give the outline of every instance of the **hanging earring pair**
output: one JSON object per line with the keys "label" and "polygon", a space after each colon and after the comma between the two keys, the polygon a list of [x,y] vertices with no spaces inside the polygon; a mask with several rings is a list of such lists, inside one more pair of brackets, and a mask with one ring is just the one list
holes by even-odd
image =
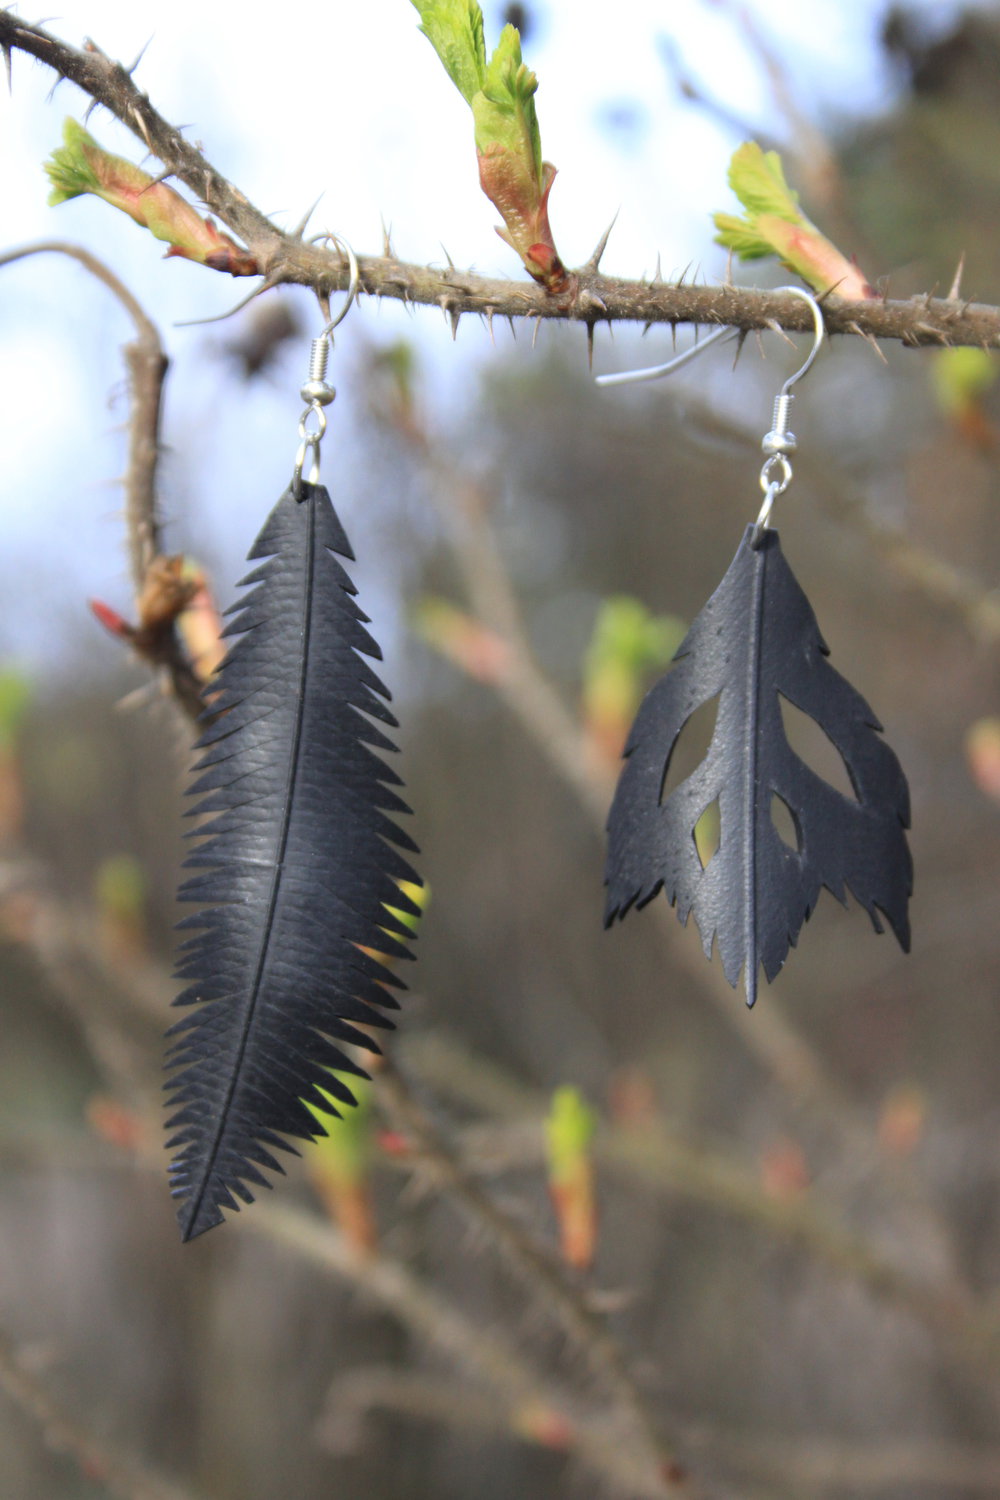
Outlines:
{"label": "hanging earring pair", "polygon": [[[846,906],[848,892],[866,909],[878,933],[884,916],[904,951],[909,951],[908,901],[912,888],[912,863],[905,835],[910,816],[907,781],[868,704],[832,666],[811,606],[783,557],[778,533],[769,526],[773,505],[790,485],[796,441],[788,429],[792,386],[812,367],[825,333],[817,299],[799,287],[778,288],[805,300],[812,310],[816,338],[806,363],[785,383],[775,403],[774,421],[762,444],[765,459],[760,478],[765,500],[717,590],[699,614],[676,654],[674,667],[646,696],[627,742],[623,768],[608,819],[606,926],[663,891],[684,925],[693,911],[708,959],[715,939],[727,980],[735,987],[742,969],[748,1006],[755,1002],[760,967],[770,983],[782,967],[824,886]],[[855,797],[847,797],[815,773],[790,747],[783,726],[781,698],[817,721],[843,758]],[[715,732],[702,764],[667,796],[663,795],[672,757],[683,728],[697,708],[717,698]],[[662,367],[597,379],[603,385],[658,378],[733,332],[725,328]],[[705,809],[718,802],[720,843],[705,865],[699,856],[694,830]],[[773,820],[774,798],[784,804],[794,824],[796,848],[785,842]]]}
{"label": "hanging earring pair", "polygon": [[355,1101],[340,1075],[367,1076],[342,1048],[347,1044],[379,1050],[361,1026],[392,1026],[380,1010],[399,1006],[386,986],[404,987],[380,959],[410,958],[405,914],[418,912],[398,884],[420,879],[393,846],[416,852],[415,844],[388,816],[409,810],[392,788],[400,780],[375,752],[396,748],[371,719],[394,728],[387,691],[365,660],[381,656],[339,557],[354,560],[350,544],[319,477],[320,447],[334,390],[324,380],[333,332],[354,301],[360,277],[354,252],[344,244],[351,277],[345,301],[314,342],[292,481],[268,517],[248,555],[255,567],[241,582],[252,589],[235,607],[226,634],[237,637],[206,693],[208,726],[196,745],[194,850],[185,863],[202,871],[182,883],[178,898],[202,908],[178,925],[195,934],[183,942],[177,976],[187,982],[175,1005],[197,1007],[171,1028],[169,1147],[177,1152],[170,1171],[185,1241],[222,1222],[224,1211],[253,1201],[253,1187],[271,1186],[263,1170],[283,1171],[274,1150],[293,1151],[286,1136],[310,1140],[325,1133],[309,1105],[331,1114]]}

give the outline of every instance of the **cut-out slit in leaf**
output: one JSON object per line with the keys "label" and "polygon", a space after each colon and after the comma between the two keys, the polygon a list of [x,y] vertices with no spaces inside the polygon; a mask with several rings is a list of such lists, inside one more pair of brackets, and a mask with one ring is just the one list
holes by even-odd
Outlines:
{"label": "cut-out slit in leaf", "polygon": [[[684,924],[693,911],[708,957],[715,938],[726,975],[733,986],[744,971],[748,1005],[755,1001],[760,966],[770,982],[780,969],[824,886],[843,903],[850,894],[867,910],[877,931],[883,915],[905,951],[909,948],[908,900],[912,887],[912,865],[904,831],[910,824],[906,779],[867,702],[830,666],[813,611],[782,555],[777,531],[766,530],[754,548],[749,527],[732,565],[679,648],[672,671],[648,693],[633,726],[609,820],[606,923],[651,900],[661,888]],[[788,744],[780,702],[783,696],[817,723],[843,756],[854,792],[848,798],[809,766]],[[715,730],[701,764],[661,799],[668,758],[683,727],[699,706],[718,698]],[[704,866],[693,838],[694,828],[713,799],[719,800],[722,838],[713,858]],[[796,829],[796,850],[786,843],[771,817],[774,797],[785,804]]]}
{"label": "cut-out slit in leaf", "polygon": [[778,697],[785,736],[792,751],[813,771],[842,795],[856,803],[858,799],[846,762],[836,744],[817,721],[802,711],[780,691]]}
{"label": "cut-out slit in leaf", "polygon": [[784,799],[775,794],[771,800],[771,820],[780,839],[792,850],[798,854],[800,848],[800,840],[798,826],[793,814]]}
{"label": "cut-out slit in leaf", "polygon": [[674,791],[695,771],[706,755],[714,734],[718,708],[718,694],[706,702],[696,705],[683,724],[669,754],[659,800],[664,803]]}
{"label": "cut-out slit in leaf", "polygon": [[695,845],[702,867],[706,868],[719,848],[721,832],[721,821],[718,797],[709,804],[701,815],[694,827],[693,834]]}

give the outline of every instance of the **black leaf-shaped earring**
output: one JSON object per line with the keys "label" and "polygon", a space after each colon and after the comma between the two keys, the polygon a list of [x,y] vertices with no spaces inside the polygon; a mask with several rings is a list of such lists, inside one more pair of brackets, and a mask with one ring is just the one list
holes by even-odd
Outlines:
{"label": "black leaf-shaped earring", "polygon": [[[772,505],[791,482],[795,438],[787,429],[792,386],[812,365],[824,337],[822,314],[816,299],[799,287],[785,287],[812,308],[816,338],[808,360],[783,386],[763,448],[767,456],[760,476],[765,500],[755,524],[748,527],[729,570],[679,646],[672,669],[646,696],[627,742],[624,765],[609,816],[606,925],[650,901],[662,889],[684,925],[693,911],[709,959],[716,939],[726,978],[735,987],[742,968],[748,1006],[755,1002],[759,967],[773,981],[824,886],[846,905],[848,891],[867,911],[878,933],[884,916],[905,952],[909,949],[908,901],[912,888],[912,863],[904,831],[909,825],[909,792],[898,759],[880,735],[881,726],[862,696],[832,667],[813,610],[782,555],[778,533],[768,527]],[[813,771],[792,749],[785,735],[782,699],[816,721],[845,762],[854,797],[845,796]],[[715,731],[702,765],[665,796],[668,771],[681,731],[700,705],[718,699]],[[720,837],[714,854],[703,865],[694,829],[712,803],[719,805]],[[658,377],[732,330],[721,330],[669,365],[627,375],[600,378],[603,384]],[[785,841],[774,821],[775,798],[791,814],[796,848]]]}
{"label": "black leaf-shaped earring", "polygon": [[375,752],[395,749],[373,720],[394,727],[387,691],[365,660],[382,656],[355,601],[355,589],[337,557],[354,556],[319,474],[319,449],[334,391],[324,380],[332,331],[345,315],[358,288],[355,254],[345,245],[351,277],[345,303],[314,342],[293,481],[268,517],[248,556],[256,565],[242,583],[252,589],[238,604],[226,633],[237,637],[210,686],[193,787],[196,847],[185,863],[202,871],[183,882],[178,897],[202,908],[179,924],[193,934],[182,946],[178,974],[187,984],[174,1004],[196,1007],[173,1027],[169,1067],[171,1178],[185,1241],[222,1222],[224,1211],[253,1201],[253,1188],[270,1185],[262,1170],[283,1171],[274,1150],[294,1151],[287,1136],[311,1140],[324,1133],[309,1105],[333,1114],[355,1100],[337,1074],[367,1075],[342,1049],[345,1043],[379,1050],[361,1026],[392,1026],[379,1008],[399,1008],[387,986],[405,987],[378,959],[409,957],[404,913],[418,914],[399,882],[421,882],[393,845],[415,852],[415,845],[387,814],[409,811],[391,787],[400,780]]}

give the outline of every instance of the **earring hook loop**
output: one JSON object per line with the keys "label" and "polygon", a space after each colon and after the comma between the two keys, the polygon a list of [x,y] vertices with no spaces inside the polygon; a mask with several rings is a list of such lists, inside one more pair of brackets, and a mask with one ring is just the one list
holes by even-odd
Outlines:
{"label": "earring hook loop", "polygon": [[[333,332],[345,318],[357,295],[360,283],[359,265],[354,250],[348,242],[335,234],[327,232],[313,238],[309,243],[333,242],[348,260],[349,280],[344,301],[333,316],[329,317],[329,300],[320,298],[328,320],[321,332],[312,342],[308,377],[299,392],[307,406],[298,423],[299,446],[296,457],[291,485],[292,494],[298,501],[304,497],[303,470],[307,457],[312,456],[307,483],[318,486],[320,475],[320,445],[328,424],[324,408],[333,402],[337,392],[325,379],[330,350],[333,344]],[[314,425],[308,425],[311,417]]]}
{"label": "earring hook loop", "polygon": [[[715,343],[739,337],[740,331],[726,326],[717,329],[666,363],[637,370],[595,376],[597,386],[606,387],[650,381],[664,377],[697,358]],[[809,304],[812,312],[815,333],[813,346],[808,357],[799,370],[787,379],[781,390],[781,395],[788,395],[793,385],[803,378],[813,364],[825,337],[825,327],[820,306],[814,295],[806,289],[795,286],[784,286],[774,289],[775,293],[793,294]]]}
{"label": "earring hook loop", "polygon": [[796,296],[808,304],[812,313],[814,329],[814,341],[808,357],[798,370],[787,379],[781,389],[780,396],[789,396],[792,386],[799,382],[808,372],[818,356],[826,335],[826,331],[821,308],[817,298],[809,290],[796,286],[787,286],[774,289],[778,293],[786,293]]}
{"label": "earring hook loop", "polygon": [[[790,485],[793,475],[789,455],[796,451],[797,443],[788,426],[790,407],[793,398],[792,387],[804,377],[815,362],[826,335],[821,307],[816,297],[809,290],[796,286],[774,288],[776,293],[790,294],[806,302],[811,309],[814,331],[813,345],[801,366],[785,380],[775,401],[771,429],[762,440],[762,448],[766,456],[759,480],[765,497],[750,537],[750,546],[759,547],[764,532],[767,528],[774,502]],[[739,336],[739,330],[725,327],[715,330],[703,340],[662,365],[595,377],[598,386],[612,386],[658,379],[671,373],[704,353],[712,344]]]}
{"label": "earring hook loop", "polygon": [[333,317],[329,319],[319,336],[329,338],[335,328],[343,321],[356,298],[360,284],[360,276],[358,262],[352,246],[340,236],[329,232],[325,232],[310,239],[309,243],[333,242],[348,260],[349,274],[349,281],[344,302]]}
{"label": "earring hook loop", "polygon": [[813,345],[805,361],[784,383],[775,399],[771,428],[762,441],[762,449],[766,456],[760,475],[760,484],[764,494],[764,500],[751,533],[750,546],[757,550],[768,527],[775,500],[787,490],[793,478],[793,471],[789,456],[797,450],[797,440],[788,427],[791,402],[795,399],[791,388],[806,375],[817,357],[825,337],[825,327],[819,303],[812,293],[800,287],[788,286],[776,290],[795,295],[810,305],[814,327]]}

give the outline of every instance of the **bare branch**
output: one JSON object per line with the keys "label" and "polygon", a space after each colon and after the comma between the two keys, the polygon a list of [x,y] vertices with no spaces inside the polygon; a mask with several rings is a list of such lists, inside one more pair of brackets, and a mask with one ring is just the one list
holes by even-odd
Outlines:
{"label": "bare branch", "polygon": [[358,1286],[468,1373],[480,1378],[505,1399],[512,1414],[531,1408],[548,1411],[565,1424],[566,1447],[592,1470],[616,1482],[632,1499],[665,1500],[690,1495],[678,1471],[674,1478],[650,1465],[648,1454],[635,1448],[634,1437],[622,1432],[613,1416],[567,1401],[565,1393],[552,1390],[501,1331],[473,1324],[455,1307],[453,1299],[440,1296],[406,1267],[381,1253],[361,1258],[342,1235],[313,1216],[269,1201],[257,1203],[245,1220],[246,1230],[284,1244],[319,1267]]}
{"label": "bare branch", "polygon": [[627,1366],[621,1350],[601,1317],[595,1313],[552,1256],[548,1255],[481,1187],[465,1170],[452,1149],[436,1127],[397,1067],[389,1061],[378,1071],[378,1093],[396,1125],[416,1141],[422,1165],[428,1166],[472,1224],[488,1231],[490,1244],[541,1305],[554,1317],[620,1411],[630,1431],[629,1440],[638,1455],[644,1454],[651,1467],[666,1471],[673,1459],[665,1453],[650,1411]]}
{"label": "bare branch", "polygon": [[[75,260],[112,292],[131,318],[137,333],[136,341],[126,344],[123,351],[130,378],[131,413],[128,430],[128,458],[124,479],[127,544],[134,590],[137,598],[142,594],[151,566],[164,555],[157,499],[157,477],[162,390],[169,364],[157,328],[132,293],[106,265],[82,246],[60,241],[41,241],[0,253],[0,267],[40,253],[57,253]],[[181,647],[172,621],[157,632],[154,652],[149,657],[166,670],[174,696],[183,711],[196,720],[204,709],[199,683]]]}

